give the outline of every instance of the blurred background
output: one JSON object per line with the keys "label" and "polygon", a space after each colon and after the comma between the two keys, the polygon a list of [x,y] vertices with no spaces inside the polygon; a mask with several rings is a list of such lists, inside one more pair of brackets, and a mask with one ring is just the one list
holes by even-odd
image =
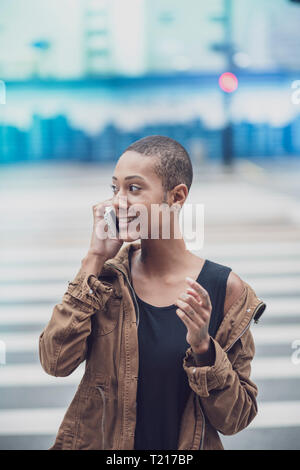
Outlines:
{"label": "blurred background", "polygon": [[300,208],[300,2],[288,0],[187,0],[14,0],[1,0],[0,5],[0,405],[0,449],[45,449],[52,445],[58,427],[83,373],[84,363],[69,378],[48,377],[39,364],[37,338],[50,318],[54,305],[60,301],[69,281],[73,279],[88,248],[92,227],[92,205],[112,196],[110,185],[115,162],[129,144],[147,135],[160,134],[178,140],[189,151],[194,169],[194,180],[188,201],[205,204],[205,244],[199,255],[229,266],[255,289],[257,294],[267,302],[267,308],[259,323],[252,328],[257,350],[253,365],[253,377],[259,388],[259,413],[249,428],[234,436],[220,436],[226,449],[300,449]]}

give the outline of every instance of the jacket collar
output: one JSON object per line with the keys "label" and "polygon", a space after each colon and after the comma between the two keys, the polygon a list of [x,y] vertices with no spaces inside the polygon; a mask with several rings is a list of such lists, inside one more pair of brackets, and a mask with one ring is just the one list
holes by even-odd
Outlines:
{"label": "jacket collar", "polygon": [[137,250],[141,248],[141,240],[137,240],[133,242],[124,242],[119,251],[115,257],[107,260],[104,264],[104,269],[110,271],[114,268],[126,275],[130,282],[132,281],[131,277],[131,273],[129,263],[129,259],[131,256],[133,251]]}

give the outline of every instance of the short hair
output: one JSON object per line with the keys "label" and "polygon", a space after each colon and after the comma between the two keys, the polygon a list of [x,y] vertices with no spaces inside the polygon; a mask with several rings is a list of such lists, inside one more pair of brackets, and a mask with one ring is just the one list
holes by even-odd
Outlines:
{"label": "short hair", "polygon": [[161,179],[165,193],[181,183],[186,184],[189,192],[193,178],[193,170],[191,161],[188,153],[182,145],[177,141],[165,136],[155,135],[151,135],[140,139],[129,145],[123,153],[127,151],[135,151],[146,156],[156,157],[154,163],[154,171]]}

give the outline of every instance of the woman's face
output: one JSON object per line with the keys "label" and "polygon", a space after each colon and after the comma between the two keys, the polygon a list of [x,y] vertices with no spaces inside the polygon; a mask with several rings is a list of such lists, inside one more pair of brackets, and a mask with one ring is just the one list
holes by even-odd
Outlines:
{"label": "woman's face", "polygon": [[[171,226],[169,220],[173,220],[174,216],[173,210],[169,210],[174,203],[172,196],[174,189],[165,194],[160,177],[154,172],[153,167],[154,162],[153,157],[144,156],[134,151],[126,151],[119,159],[116,165],[112,179],[113,205],[119,222],[120,238],[125,241],[130,242],[142,238],[160,238],[162,233],[162,224]],[[170,212],[170,219],[161,217],[163,213]],[[179,185],[175,188],[179,188],[186,185]],[[169,238],[166,235],[162,238]],[[128,217],[129,220],[123,220]]]}

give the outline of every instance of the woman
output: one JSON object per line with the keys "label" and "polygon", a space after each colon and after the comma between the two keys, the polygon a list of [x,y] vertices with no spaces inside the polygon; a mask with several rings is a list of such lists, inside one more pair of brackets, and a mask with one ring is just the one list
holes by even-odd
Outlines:
{"label": "woman", "polygon": [[[52,449],[223,449],[218,433],[233,434],[245,428],[257,414],[257,387],[250,379],[250,368],[255,349],[250,327],[253,318],[257,323],[266,306],[256,295],[252,288],[228,267],[197,256],[187,250],[183,239],[179,232],[178,214],[187,198],[193,175],[192,166],[187,151],[177,142],[164,136],[149,136],[130,145],[118,160],[112,179],[113,197],[93,207],[94,221],[93,232],[89,249],[74,280],[70,282],[61,303],[55,306],[50,320],[40,336],[39,349],[41,364],[47,373],[57,376],[68,376],[82,361],[86,361],[85,373],[61,424]],[[104,211],[110,204],[114,207],[120,232],[108,234]],[[170,234],[167,238],[163,234],[167,208],[170,216],[169,222]]]}

